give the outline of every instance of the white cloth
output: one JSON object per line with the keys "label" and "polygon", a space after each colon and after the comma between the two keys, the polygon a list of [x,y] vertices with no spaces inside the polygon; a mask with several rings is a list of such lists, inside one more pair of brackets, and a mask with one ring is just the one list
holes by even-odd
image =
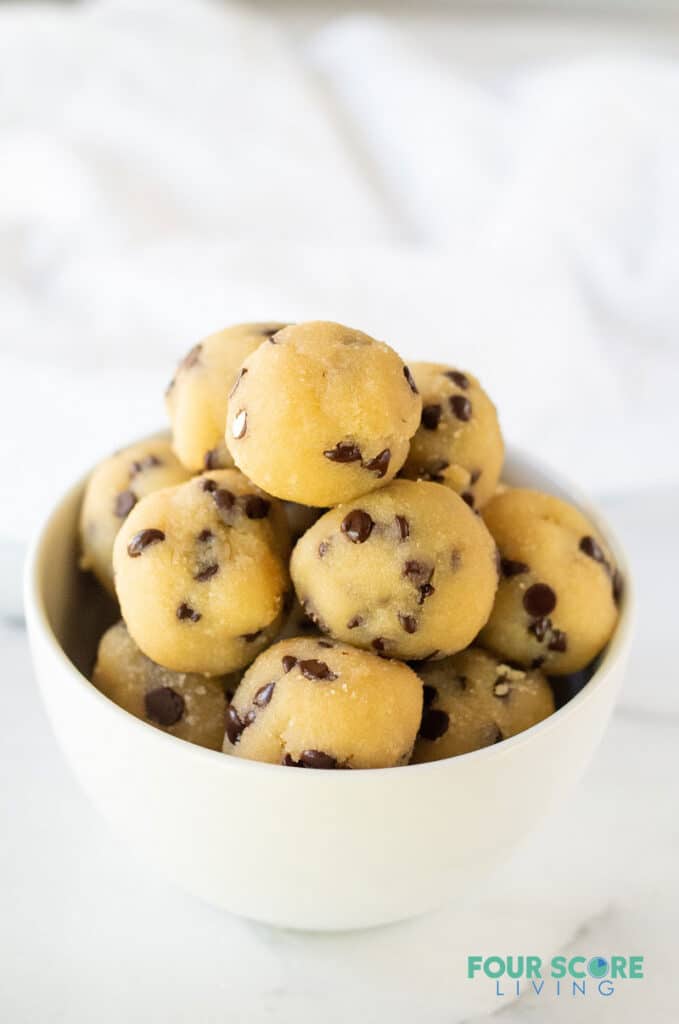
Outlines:
{"label": "white cloth", "polygon": [[338,19],[311,37],[295,41],[265,16],[227,4],[101,1],[78,7],[1,6],[0,15],[0,340],[1,536],[22,540],[55,493],[102,454],[163,422],[162,391],[177,358],[204,333],[242,319],[323,317],[342,320],[384,338],[410,358],[444,359],[478,373],[500,408],[505,434],[596,492],[663,484],[677,480],[679,352],[679,67],[659,60],[603,56],[561,66],[527,67],[480,80],[461,74],[382,20],[361,15]]}

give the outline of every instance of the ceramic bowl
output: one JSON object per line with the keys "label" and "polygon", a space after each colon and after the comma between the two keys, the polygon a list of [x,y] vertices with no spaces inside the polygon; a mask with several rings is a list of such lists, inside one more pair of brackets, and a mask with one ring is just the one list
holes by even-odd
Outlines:
{"label": "ceramic bowl", "polygon": [[505,474],[508,483],[542,489],[573,501],[600,527],[625,577],[626,587],[617,631],[586,685],[551,717],[513,738],[469,754],[422,765],[356,772],[296,771],[235,758],[192,745],[144,724],[105,698],[88,681],[99,635],[116,616],[90,579],[77,570],[77,523],[83,483],[61,497],[39,532],[28,557],[25,574],[25,603],[31,648],[42,697],[61,749],[85,791],[116,833],[153,866],[202,899],[239,915],[286,928],[329,930],[367,927],[414,916],[447,902],[484,880],[541,818],[577,784],[603,733],[625,670],[631,633],[632,591],[625,557],[603,518],[566,485],[525,456],[510,453]]}

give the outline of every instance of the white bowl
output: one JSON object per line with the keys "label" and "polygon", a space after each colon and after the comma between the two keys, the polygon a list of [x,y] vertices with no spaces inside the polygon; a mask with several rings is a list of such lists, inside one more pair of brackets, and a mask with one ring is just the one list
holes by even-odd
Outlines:
{"label": "white bowl", "polygon": [[541,724],[499,744],[455,758],[415,766],[355,772],[293,771],[210,752],[147,726],[102,696],[78,669],[91,667],[99,634],[113,615],[101,605],[98,592],[76,568],[77,521],[83,483],[70,490],[47,518],[28,555],[25,577],[25,604],[31,648],[43,699],[59,743],[81,784],[116,833],[180,885],[205,900],[240,915],[279,926],[327,930],[366,927],[410,917],[443,904],[488,875],[545,812],[575,786],[599,742],[612,709],[625,668],[631,632],[632,600],[629,572],[623,554],[602,518],[566,487],[525,457],[510,455],[505,478],[514,485],[533,486],[574,500],[601,530],[621,567],[626,584],[619,625],[591,680],[568,703]]}

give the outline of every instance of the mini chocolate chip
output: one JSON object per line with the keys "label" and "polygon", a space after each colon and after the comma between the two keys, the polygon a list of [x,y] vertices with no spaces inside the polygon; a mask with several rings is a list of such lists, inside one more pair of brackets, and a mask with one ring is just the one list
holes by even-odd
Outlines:
{"label": "mini chocolate chip", "polygon": [[333,672],[325,662],[314,659],[307,659],[299,662],[299,667],[303,675],[308,679],[314,681],[331,681],[337,678],[337,674]]}
{"label": "mini chocolate chip", "polygon": [[203,463],[204,469],[210,471],[219,468],[219,449],[215,448],[205,452]]}
{"label": "mini chocolate chip", "polygon": [[154,544],[165,540],[165,533],[158,529],[152,528],[148,528],[137,533],[131,540],[128,545],[127,549],[129,557],[139,557],[146,548]]}
{"label": "mini chocolate chip", "polygon": [[200,582],[204,582],[216,575],[219,570],[219,565],[216,563],[212,563],[201,570],[194,575],[194,580]]}
{"label": "mini chocolate chip", "polygon": [[496,681],[493,688],[493,695],[497,698],[506,700],[509,696],[511,689],[509,681],[504,677],[499,677]]}
{"label": "mini chocolate chip", "polygon": [[526,573],[529,571],[529,566],[523,562],[502,557],[500,560],[501,571],[503,576],[508,578]]}
{"label": "mini chocolate chip", "polygon": [[351,442],[338,442],[332,449],[324,450],[323,454],[328,460],[339,463],[349,463],[363,460],[360,448],[355,444]]}
{"label": "mini chocolate chip", "polygon": [[231,705],[229,705],[226,712],[226,735],[233,746],[237,743],[246,725],[241,719],[236,709]]}
{"label": "mini chocolate chip", "polygon": [[260,496],[254,495],[247,495],[244,500],[245,515],[252,520],[265,518],[268,514],[270,507],[270,502]]}
{"label": "mini chocolate chip", "polygon": [[326,541],[322,541],[318,547],[318,554],[320,558],[324,558],[331,545]]}
{"label": "mini chocolate chip", "polygon": [[265,707],[270,701],[273,695],[275,684],[273,681],[267,684],[266,684],[258,689],[254,697],[254,703],[259,707]]}
{"label": "mini chocolate chip", "polygon": [[435,741],[444,735],[448,730],[450,722],[449,716],[447,712],[441,709],[425,708],[423,713],[419,732],[420,736],[426,740]]}
{"label": "mini chocolate chip", "polygon": [[386,448],[370,461],[364,464],[364,468],[371,472],[375,472],[378,478],[383,478],[388,471],[391,455],[390,449]]}
{"label": "mini chocolate chip", "polygon": [[354,543],[364,543],[369,537],[372,531],[374,524],[373,520],[367,512],[359,509],[355,509],[349,513],[343,520],[341,524],[341,531]]}
{"label": "mini chocolate chip", "polygon": [[285,673],[288,673],[297,663],[297,658],[291,655],[285,655],[282,659],[282,666]]}
{"label": "mini chocolate chip", "polygon": [[475,499],[473,493],[466,491],[460,495],[462,499],[470,508],[474,509]]}
{"label": "mini chocolate chip", "polygon": [[545,657],[539,656],[532,660],[530,667],[533,669],[539,669],[545,661]]}
{"label": "mini chocolate chip", "polygon": [[548,650],[561,653],[566,652],[568,645],[567,633],[557,629],[553,629],[551,639],[548,644]]}
{"label": "mini chocolate chip", "polygon": [[130,468],[130,478],[132,478],[138,474],[148,469],[157,467],[163,464],[159,458],[153,454],[149,454],[141,459],[133,461]]}
{"label": "mini chocolate chip", "polygon": [[612,582],[613,598],[616,604],[619,605],[624,591],[624,581],[622,575],[616,568],[612,575]]}
{"label": "mini chocolate chip", "polygon": [[548,631],[551,630],[552,623],[550,617],[541,617],[530,623],[527,628],[529,633],[533,634],[539,643],[543,641]]}
{"label": "mini chocolate chip", "polygon": [[385,638],[381,637],[377,637],[372,640],[371,646],[374,650],[380,654],[384,654],[386,650],[386,642]]}
{"label": "mini chocolate chip", "polygon": [[242,635],[242,639],[249,643],[253,642],[261,636],[263,629],[259,629],[250,633]]}
{"label": "mini chocolate chip", "polygon": [[470,475],[470,484],[473,485],[477,483],[480,478],[482,474],[482,470],[478,468],[472,471]]}
{"label": "mini chocolate chip", "polygon": [[404,564],[402,575],[417,585],[430,582],[434,571],[433,567],[413,559],[409,559]]}
{"label": "mini chocolate chip", "polygon": [[552,612],[557,603],[557,597],[554,591],[549,585],[542,583],[537,583],[530,586],[523,596],[523,605],[526,611],[531,615],[537,617],[548,615]]}
{"label": "mini chocolate chip", "polygon": [[408,366],[404,365],[403,369],[403,373],[406,380],[411,390],[415,394],[419,393],[414,379],[410,370]]}
{"label": "mini chocolate chip", "polygon": [[283,766],[287,766],[299,768],[304,767],[301,763],[294,760],[290,754],[286,754],[282,762]]}
{"label": "mini chocolate chip", "polygon": [[438,696],[438,691],[432,686],[424,683],[423,688],[423,703],[424,707],[430,706]]}
{"label": "mini chocolate chip", "polygon": [[431,596],[435,593],[435,588],[431,584],[427,583],[421,586],[419,589],[418,605],[422,605],[426,599]]}
{"label": "mini chocolate chip", "polygon": [[465,396],[459,395],[452,395],[449,400],[450,407],[456,417],[462,421],[469,421],[472,415],[472,406],[470,401]]}
{"label": "mini chocolate chip", "polygon": [[209,528],[204,529],[198,534],[197,539],[201,542],[207,542],[214,537],[213,533]]}
{"label": "mini chocolate chip", "polygon": [[319,647],[326,648],[333,648],[334,646],[335,645],[331,642],[326,640],[318,640],[317,642]]}
{"label": "mini chocolate chip", "polygon": [[412,615],[404,613],[398,613],[398,618],[401,625],[405,632],[409,634],[414,634],[417,630],[417,619]]}
{"label": "mini chocolate chip", "polygon": [[585,536],[580,540],[579,547],[582,552],[594,560],[603,564],[606,564],[606,558],[602,549],[593,536]]}
{"label": "mini chocolate chip", "polygon": [[172,726],[182,719],[185,709],[185,701],[183,696],[171,687],[163,686],[150,690],[145,694],[144,701],[146,716],[152,721],[164,727]]}
{"label": "mini chocolate chip", "polygon": [[243,377],[248,371],[247,367],[242,367],[237,375],[228,397],[231,398],[235,393]]}
{"label": "mini chocolate chip", "polygon": [[469,388],[470,382],[467,376],[462,372],[455,370],[447,371],[443,374],[456,384],[456,385],[465,390]]}
{"label": "mini chocolate chip", "polygon": [[137,502],[137,496],[130,490],[126,490],[117,494],[114,503],[114,512],[117,517],[123,519],[128,515]]}
{"label": "mini chocolate chip", "polygon": [[503,734],[497,723],[493,722],[488,727],[485,745],[493,745],[501,742],[504,738]]}
{"label": "mini chocolate chip", "polygon": [[219,511],[224,512],[231,510],[236,500],[234,494],[226,488],[219,488],[213,491],[213,499],[215,504]]}
{"label": "mini chocolate chip", "polygon": [[201,619],[202,615],[186,603],[184,602],[179,605],[176,611],[176,618],[181,621],[188,620],[195,623]]}
{"label": "mini chocolate chip", "polygon": [[203,480],[201,485],[204,492],[213,493],[217,490],[218,486],[216,480],[209,478]]}
{"label": "mini chocolate chip", "polygon": [[307,768],[316,769],[335,769],[337,766],[337,759],[322,751],[311,749],[302,752],[300,760],[302,765]]}
{"label": "mini chocolate chip", "polygon": [[240,439],[245,436],[247,429],[247,413],[245,409],[240,409],[232,421],[231,431],[233,439]]}
{"label": "mini chocolate chip", "polygon": [[400,515],[396,515],[395,518],[399,535],[401,541],[405,541],[409,538],[410,530],[408,519],[404,516]]}
{"label": "mini chocolate chip", "polygon": [[347,622],[347,628],[352,629],[356,628],[365,624],[365,620],[361,615],[356,615]]}
{"label": "mini chocolate chip", "polygon": [[442,415],[442,406],[439,404],[431,404],[423,407],[421,417],[421,423],[422,427],[428,430],[433,431],[437,429]]}

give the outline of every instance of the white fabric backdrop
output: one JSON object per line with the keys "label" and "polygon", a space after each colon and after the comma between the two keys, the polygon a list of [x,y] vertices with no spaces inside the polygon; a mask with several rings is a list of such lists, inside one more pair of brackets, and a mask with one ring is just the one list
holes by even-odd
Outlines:
{"label": "white fabric backdrop", "polygon": [[679,425],[679,67],[668,61],[608,55],[557,65],[524,67],[479,81],[463,75],[381,20],[364,15],[340,19],[307,38],[294,41],[263,16],[235,6],[102,0],[85,7],[2,6],[0,14],[0,442],[4,451],[0,495],[0,536],[23,540],[58,488],[102,454],[163,421],[162,392],[177,357],[203,334],[240,319],[325,317],[342,320],[383,337],[410,358],[446,359],[477,372],[499,405],[505,434],[600,493],[675,482]]}

